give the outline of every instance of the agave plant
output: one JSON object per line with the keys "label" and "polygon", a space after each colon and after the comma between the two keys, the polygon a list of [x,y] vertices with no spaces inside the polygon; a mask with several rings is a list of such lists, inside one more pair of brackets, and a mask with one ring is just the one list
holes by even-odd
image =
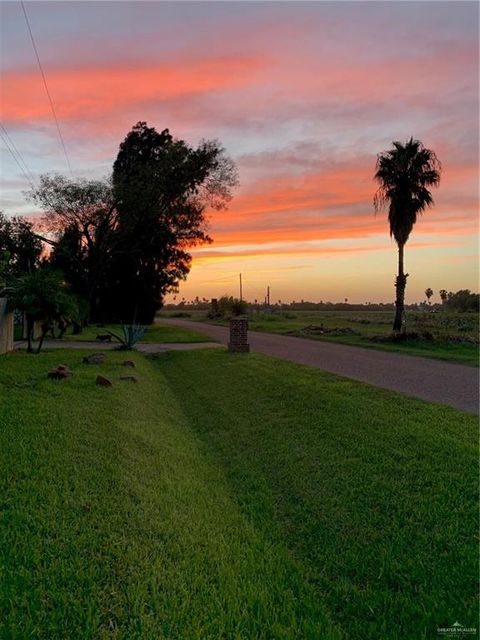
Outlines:
{"label": "agave plant", "polygon": [[120,349],[125,350],[131,350],[144,334],[146,330],[145,326],[135,324],[133,325],[122,325],[123,337],[111,331],[106,331],[111,335],[117,339],[121,343]]}

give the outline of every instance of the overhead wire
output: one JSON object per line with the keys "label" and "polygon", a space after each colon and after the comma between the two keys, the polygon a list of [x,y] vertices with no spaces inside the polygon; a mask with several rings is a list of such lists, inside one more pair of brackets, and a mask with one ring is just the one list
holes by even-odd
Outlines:
{"label": "overhead wire", "polygon": [[56,126],[59,137],[64,153],[67,165],[71,175],[73,174],[66,146],[61,131],[55,108],[48,86],[45,73],[42,65],[31,27],[23,0],[20,1],[32,44],[43,81],[44,86],[50,105],[52,113]]}
{"label": "overhead wire", "polygon": [[[17,163],[20,167],[24,175],[28,180],[32,186],[35,181],[32,171],[31,172],[29,168],[8,132],[5,128],[1,122],[0,124],[0,128],[3,132],[2,138],[7,146],[7,148],[13,156]],[[12,152],[8,146],[8,143],[18,158],[19,163]]]}
{"label": "overhead wire", "polygon": [[243,273],[242,284],[244,294],[243,297],[246,300],[250,300],[251,303],[256,299],[258,303],[262,303],[266,295],[258,289],[258,284],[251,286],[249,280],[245,278]]}
{"label": "overhead wire", "polygon": [[[0,135],[7,149],[10,153],[18,166],[23,175],[32,188],[35,189],[34,185],[31,179],[28,174],[29,172],[25,170],[17,157],[11,147],[6,136],[0,130]],[[5,130],[2,125],[2,129]],[[20,159],[22,157],[19,155]]]}

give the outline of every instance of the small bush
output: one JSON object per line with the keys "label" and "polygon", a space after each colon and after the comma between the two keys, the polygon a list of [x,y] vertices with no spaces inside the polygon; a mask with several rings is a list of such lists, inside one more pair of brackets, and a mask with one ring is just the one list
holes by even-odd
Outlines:
{"label": "small bush", "polygon": [[227,318],[233,316],[238,316],[246,314],[247,310],[247,305],[245,301],[235,298],[231,296],[222,296],[218,301],[218,312],[221,317]]}

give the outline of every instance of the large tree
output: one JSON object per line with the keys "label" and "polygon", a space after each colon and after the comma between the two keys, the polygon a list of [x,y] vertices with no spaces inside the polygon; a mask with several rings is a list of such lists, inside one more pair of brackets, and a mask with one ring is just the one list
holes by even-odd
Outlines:
{"label": "large tree", "polygon": [[45,211],[44,223],[50,236],[47,240],[54,246],[49,259],[54,267],[63,272],[73,291],[88,300],[91,319],[151,323],[167,292],[174,291],[189,272],[191,264],[189,249],[197,244],[211,241],[207,232],[207,210],[225,208],[231,197],[231,189],[237,182],[236,168],[217,141],[203,141],[195,148],[180,140],[174,139],[166,129],[160,133],[140,121],[128,134],[122,143],[114,165],[112,181],[71,180],[59,175],[41,177],[40,186],[26,194]]}
{"label": "large tree", "polygon": [[27,196],[45,211],[43,223],[50,235],[49,241],[54,247],[50,257],[52,264],[63,272],[70,285],[73,292],[85,298],[90,306],[92,315],[95,320],[100,288],[106,276],[107,265],[112,249],[112,241],[116,218],[116,209],[111,184],[107,181],[76,179],[72,180],[60,175],[42,175],[39,187],[27,192]]}
{"label": "large tree", "polygon": [[190,248],[201,243],[212,242],[207,232],[207,210],[225,208],[231,197],[231,190],[237,183],[236,167],[217,141],[203,141],[195,149],[182,140],[173,138],[167,129],[159,133],[144,122],[138,122],[128,134],[121,145],[113,169],[113,191],[117,209],[116,252],[111,264],[109,303],[125,321],[148,323],[152,321],[166,293],[177,289],[180,281],[186,278],[191,266]]}
{"label": "large tree", "polygon": [[404,143],[394,141],[392,149],[380,153],[377,158],[375,178],[379,185],[374,200],[374,208],[378,211],[388,206],[388,217],[390,229],[390,235],[394,237],[398,247],[398,274],[395,281],[396,293],[396,309],[393,327],[393,331],[400,331],[403,325],[405,292],[408,275],[404,270],[404,248],[419,214],[434,203],[429,187],[439,186],[441,166],[434,152],[426,147],[418,140],[412,138]]}

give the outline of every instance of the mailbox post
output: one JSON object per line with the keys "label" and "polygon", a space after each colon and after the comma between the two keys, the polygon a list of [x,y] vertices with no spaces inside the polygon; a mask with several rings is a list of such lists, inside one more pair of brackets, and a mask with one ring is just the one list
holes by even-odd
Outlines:
{"label": "mailbox post", "polygon": [[230,340],[228,346],[229,352],[237,352],[248,353],[250,349],[247,341],[248,329],[248,318],[234,318],[230,320]]}

